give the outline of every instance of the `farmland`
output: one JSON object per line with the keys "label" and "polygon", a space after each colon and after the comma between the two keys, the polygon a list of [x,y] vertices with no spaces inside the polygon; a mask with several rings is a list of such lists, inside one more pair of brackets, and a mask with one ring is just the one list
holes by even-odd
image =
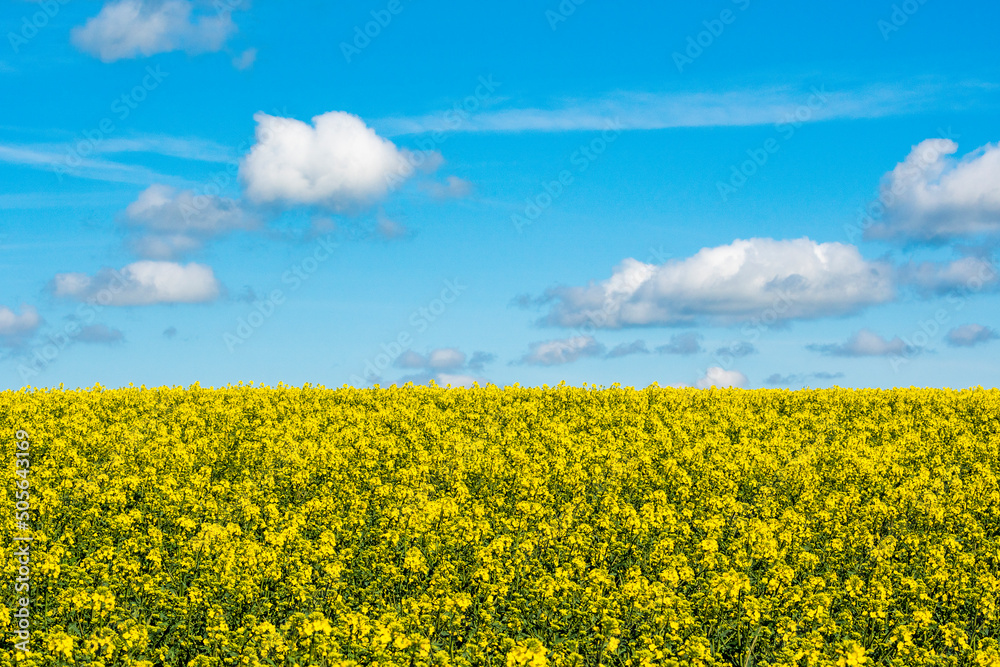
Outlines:
{"label": "farmland", "polygon": [[[10,640],[0,650],[0,663],[30,665],[505,665],[1000,665],[1000,390],[761,390],[594,387],[356,388],[230,386],[216,389],[195,387],[9,391],[0,393],[0,424],[4,438],[5,517],[15,515],[15,491],[27,489],[31,507],[26,523],[1,522],[6,555],[1,571],[0,628]],[[21,597],[29,599],[30,652],[14,650]],[[11,553],[30,543],[28,590],[15,594],[21,564]]]}

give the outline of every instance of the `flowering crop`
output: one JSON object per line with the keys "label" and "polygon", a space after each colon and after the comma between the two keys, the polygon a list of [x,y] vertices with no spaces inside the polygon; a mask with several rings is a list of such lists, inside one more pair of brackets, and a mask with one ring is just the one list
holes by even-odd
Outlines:
{"label": "flowering crop", "polygon": [[[434,386],[355,389],[232,386],[218,389],[192,388],[0,391],[0,426],[9,460],[1,472],[11,517],[14,510],[13,434],[21,428],[31,437],[31,652],[23,653],[7,640],[0,649],[0,664],[121,666],[409,665],[941,665],[1000,666],[1000,390],[771,390],[571,387],[446,389]],[[12,637],[18,565],[8,551],[0,571],[0,632]],[[3,543],[11,546],[17,533],[12,517],[0,525]]]}

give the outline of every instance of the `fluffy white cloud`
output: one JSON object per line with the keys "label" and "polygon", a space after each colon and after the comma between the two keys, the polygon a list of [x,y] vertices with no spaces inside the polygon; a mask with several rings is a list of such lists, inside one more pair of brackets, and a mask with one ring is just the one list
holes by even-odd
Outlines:
{"label": "fluffy white cloud", "polygon": [[600,328],[657,325],[690,324],[703,321],[723,325],[760,320],[769,324],[782,320],[816,318],[854,313],[870,305],[888,302],[894,298],[891,267],[886,263],[866,261],[853,245],[815,242],[807,238],[784,240],[753,238],[702,250],[691,257],[654,266],[629,258],[617,266],[608,280],[583,287],[551,288],[543,300],[557,300],[543,320],[545,324],[573,327],[585,324]]}
{"label": "fluffy white cloud", "polygon": [[127,226],[144,234],[131,242],[134,251],[145,257],[156,259],[169,259],[199,248],[206,239],[240,229],[249,230],[260,226],[257,218],[247,213],[238,201],[223,197],[198,194],[191,190],[180,190],[161,184],[154,184],[142,192],[135,201],[126,208],[125,217]]}
{"label": "fluffy white cloud", "polygon": [[865,238],[876,240],[943,242],[956,237],[966,237],[1000,232],[1000,144],[988,144],[957,159],[950,157],[958,151],[958,144],[948,139],[928,139],[913,147],[908,156],[882,179],[880,201],[886,205],[882,221],[869,227],[865,232]]}
{"label": "fluffy white cloud", "polygon": [[809,344],[807,349],[828,355],[850,357],[874,356],[909,355],[919,351],[898,337],[888,340],[868,329],[863,329],[855,333],[847,342],[840,344]]}
{"label": "fluffy white cloud", "polygon": [[1000,338],[1000,333],[989,327],[977,324],[967,324],[950,330],[946,337],[948,344],[954,347],[970,347],[993,340]]}
{"label": "fluffy white cloud", "polygon": [[111,269],[103,269],[92,277],[82,273],[65,273],[56,275],[50,287],[55,296],[96,303],[109,306],[131,306],[167,303],[196,303],[212,301],[219,297],[221,288],[210,267],[193,263],[182,265],[171,262],[145,260],[130,264],[119,271]]}
{"label": "fluffy white cloud", "polygon": [[248,198],[257,203],[274,203],[288,206],[303,205],[320,206],[340,211],[359,205],[368,204],[385,195],[391,187],[412,175],[417,167],[424,165],[433,158],[427,153],[416,153],[397,148],[392,142],[379,136],[358,117],[344,112],[334,111],[314,117],[312,126],[299,120],[273,116],[260,112],[253,116],[257,123],[256,142],[241,164],[240,173]]}
{"label": "fluffy white cloud", "polygon": [[600,355],[605,349],[591,336],[575,336],[575,337],[531,343],[529,352],[521,358],[520,363],[547,366],[569,363],[581,358]]}
{"label": "fluffy white cloud", "polygon": [[705,376],[696,381],[695,386],[700,389],[705,389],[715,386],[720,388],[733,387],[745,387],[748,382],[748,378],[741,372],[734,370],[726,370],[720,367],[710,367],[706,372]]}
{"label": "fluffy white cloud", "polygon": [[36,309],[32,306],[22,305],[20,314],[16,313],[8,307],[0,306],[0,336],[7,337],[17,337],[32,333],[37,330],[41,323],[41,319]]}
{"label": "fluffy white cloud", "polygon": [[119,0],[106,3],[98,14],[71,31],[71,41],[77,48],[106,62],[179,50],[194,54],[220,50],[236,29],[229,11],[196,12],[193,3],[188,0]]}

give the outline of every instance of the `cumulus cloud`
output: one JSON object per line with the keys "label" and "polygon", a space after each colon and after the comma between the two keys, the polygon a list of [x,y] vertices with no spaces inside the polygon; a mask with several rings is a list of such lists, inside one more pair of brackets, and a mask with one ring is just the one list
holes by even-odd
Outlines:
{"label": "cumulus cloud", "polygon": [[835,373],[825,372],[814,372],[812,373],[783,375],[776,373],[765,379],[765,383],[772,386],[782,385],[803,384],[807,383],[810,379],[823,380],[827,380],[838,379],[844,377],[844,373],[840,372]]}
{"label": "cumulus cloud", "polygon": [[549,366],[570,363],[584,357],[598,356],[604,352],[604,347],[591,336],[577,336],[569,338],[537,342],[529,344],[530,351],[521,358],[518,363],[533,365]]}
{"label": "cumulus cloud", "polygon": [[809,350],[831,356],[852,357],[875,356],[910,355],[916,353],[918,349],[909,345],[899,337],[888,340],[868,329],[862,329],[854,334],[845,343],[829,344],[811,344],[806,346]]}
{"label": "cumulus cloud", "polygon": [[1000,334],[992,328],[977,324],[968,324],[951,329],[948,333],[946,337],[948,344],[954,347],[970,347],[1000,338]]}
{"label": "cumulus cloud", "polygon": [[227,39],[237,31],[230,11],[198,11],[190,0],[118,0],[105,3],[99,13],[71,31],[71,41],[80,50],[108,62],[180,50],[193,54],[218,51],[222,49]]}
{"label": "cumulus cloud", "polygon": [[200,248],[207,239],[238,230],[250,230],[259,227],[259,219],[246,212],[240,202],[224,197],[198,194],[191,190],[180,190],[161,184],[154,184],[145,190],[125,210],[125,221],[129,230],[143,234],[130,242],[133,250],[142,256],[153,259],[170,259]]}
{"label": "cumulus cloud", "polygon": [[119,271],[105,268],[92,277],[82,273],[67,273],[57,274],[49,286],[54,296],[110,306],[131,306],[173,303],[196,303],[212,301],[220,297],[221,287],[210,267],[194,263],[183,265],[171,262],[144,260],[130,264]]}
{"label": "cumulus cloud", "polygon": [[928,139],[913,147],[905,159],[882,179],[880,200],[886,205],[881,221],[868,227],[865,232],[865,239],[941,243],[957,237],[967,237],[1000,232],[1000,144],[987,144],[958,159],[952,157],[958,150],[958,145],[949,139]]}
{"label": "cumulus cloud", "polygon": [[541,323],[572,328],[586,324],[601,328],[706,323],[726,325],[763,320],[769,324],[792,319],[808,319],[856,313],[866,307],[894,299],[892,268],[887,263],[864,260],[855,246],[838,243],[817,243],[807,238],[784,240],[753,238],[703,250],[688,258],[654,266],[629,258],[620,263],[607,281],[582,287],[549,288],[542,301],[555,302]]}
{"label": "cumulus cloud", "polygon": [[634,354],[649,354],[646,344],[643,340],[637,340],[631,343],[621,343],[606,353],[605,358],[617,358]]}
{"label": "cumulus cloud", "polygon": [[278,117],[259,112],[253,117],[257,123],[256,142],[241,163],[240,174],[247,195],[254,203],[290,206],[319,206],[339,212],[368,204],[382,197],[396,184],[412,175],[416,167],[430,162],[434,154],[399,149],[390,141],[379,136],[358,117],[344,112],[334,111],[314,117],[311,125],[295,119]]}
{"label": "cumulus cloud", "polygon": [[696,381],[695,386],[700,389],[705,389],[715,386],[720,388],[731,387],[745,387],[748,382],[748,378],[741,372],[734,370],[726,370],[720,367],[710,367],[706,372],[705,376]]}
{"label": "cumulus cloud", "polygon": [[690,355],[702,352],[700,341],[703,337],[699,334],[692,332],[687,332],[673,335],[669,343],[657,347],[656,351],[661,354],[669,354]]}
{"label": "cumulus cloud", "polygon": [[9,343],[19,340],[32,334],[41,326],[42,320],[34,306],[22,305],[20,314],[5,306],[0,306],[0,343]]}
{"label": "cumulus cloud", "polygon": [[455,348],[439,348],[430,352],[427,356],[421,355],[411,350],[407,350],[396,359],[395,366],[402,368],[419,368],[439,370],[448,370],[462,367],[466,361],[466,354]]}

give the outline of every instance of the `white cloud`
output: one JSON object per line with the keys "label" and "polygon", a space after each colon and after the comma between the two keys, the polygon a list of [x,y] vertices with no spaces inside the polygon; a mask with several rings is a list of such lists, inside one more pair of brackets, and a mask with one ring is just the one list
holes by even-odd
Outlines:
{"label": "white cloud", "polygon": [[957,159],[950,157],[958,151],[958,144],[948,139],[928,139],[913,147],[908,156],[883,178],[880,200],[885,204],[884,220],[869,227],[865,233],[865,239],[940,243],[956,237],[967,237],[1000,232],[1000,144],[988,144]]}
{"label": "white cloud", "polygon": [[581,358],[601,355],[605,349],[591,336],[575,336],[575,337],[531,343],[529,352],[521,358],[520,363],[547,366],[569,363]]}
{"label": "white cloud", "polygon": [[854,334],[849,340],[841,344],[813,344],[807,345],[807,349],[831,356],[853,357],[874,356],[885,356],[916,353],[917,349],[907,345],[905,341],[898,337],[888,340],[868,329],[862,329]]}
{"label": "white cloud", "polygon": [[193,263],[182,265],[171,262],[145,260],[130,264],[119,271],[104,268],[92,277],[82,273],[65,273],[56,275],[50,287],[56,297],[68,298],[111,306],[126,306],[149,305],[164,303],[196,303],[212,301],[219,297],[221,288],[210,267]]}
{"label": "white cloud", "polygon": [[563,287],[548,289],[544,301],[557,300],[543,320],[545,324],[572,327],[586,324],[601,328],[656,325],[690,324],[704,321],[724,325],[757,320],[770,324],[784,320],[817,318],[855,313],[868,306],[893,300],[892,268],[886,263],[866,261],[854,246],[837,243],[817,243],[807,238],[784,240],[753,238],[702,250],[690,258],[654,265],[628,258],[617,266],[608,280],[583,287]]}
{"label": "white cloud", "polygon": [[603,131],[613,124],[625,130],[644,130],[686,127],[745,126],[772,125],[785,122],[816,122],[834,119],[876,118],[959,104],[963,100],[975,100],[987,84],[971,82],[957,84],[928,80],[884,82],[861,86],[848,82],[837,86],[838,90],[786,84],[720,91],[675,91],[663,93],[640,91],[615,91],[596,99],[568,99],[550,100],[536,106],[497,108],[504,100],[498,99],[456,122],[452,112],[441,110],[423,115],[377,119],[372,124],[388,136],[434,132],[524,132]]}
{"label": "white cloud", "polygon": [[722,388],[731,387],[745,387],[748,382],[748,378],[741,372],[734,370],[729,371],[725,370],[720,367],[710,367],[706,372],[705,376],[696,381],[695,386],[700,389],[706,389],[714,386]]}
{"label": "white cloud", "polygon": [[23,305],[21,308],[21,314],[17,314],[9,308],[4,306],[0,306],[0,336],[7,337],[17,337],[32,333],[37,330],[41,323],[41,319],[37,311],[33,306]]}
{"label": "white cloud", "polygon": [[71,32],[71,41],[77,48],[106,62],[179,50],[194,54],[221,50],[227,39],[237,30],[229,11],[197,12],[190,0],[118,0],[104,4],[98,15],[87,20],[86,25],[75,27]]}
{"label": "white cloud", "polygon": [[995,329],[977,324],[967,324],[950,330],[946,336],[948,344],[954,347],[970,347],[993,340],[1000,338],[1000,334]]}
{"label": "white cloud", "polygon": [[128,226],[147,234],[132,242],[133,249],[144,257],[160,259],[168,259],[199,248],[206,239],[236,230],[247,230],[257,228],[259,221],[245,211],[239,202],[223,197],[198,194],[190,190],[179,190],[162,184],[154,184],[142,192],[135,201],[126,208],[125,215]]}
{"label": "white cloud", "polygon": [[257,123],[256,142],[241,164],[240,173],[248,198],[257,203],[275,203],[289,206],[302,205],[321,206],[340,211],[359,205],[368,204],[385,195],[396,180],[404,180],[412,174],[416,165],[427,160],[427,154],[402,150],[386,139],[380,137],[358,117],[344,112],[334,111],[314,117],[312,125],[293,119],[271,116],[259,111],[254,117]]}

